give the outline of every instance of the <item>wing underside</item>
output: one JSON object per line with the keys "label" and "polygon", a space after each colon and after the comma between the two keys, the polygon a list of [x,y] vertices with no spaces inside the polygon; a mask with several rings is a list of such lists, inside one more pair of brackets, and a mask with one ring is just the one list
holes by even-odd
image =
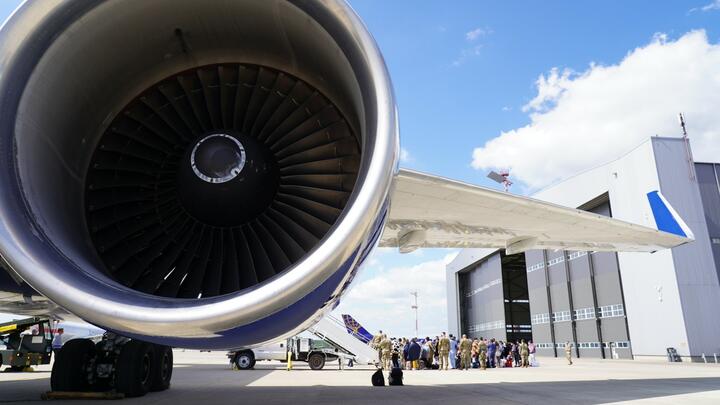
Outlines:
{"label": "wing underside", "polygon": [[[504,248],[510,254],[532,249],[554,249],[596,251],[625,251],[648,252],[674,247],[692,240],[692,234],[678,216],[673,218],[686,232],[675,234],[576,209],[561,206],[530,198],[493,190],[422,173],[401,169],[396,180],[389,217],[380,242],[380,247],[399,247],[401,252],[408,252],[421,247]],[[669,212],[675,212],[668,206]]]}

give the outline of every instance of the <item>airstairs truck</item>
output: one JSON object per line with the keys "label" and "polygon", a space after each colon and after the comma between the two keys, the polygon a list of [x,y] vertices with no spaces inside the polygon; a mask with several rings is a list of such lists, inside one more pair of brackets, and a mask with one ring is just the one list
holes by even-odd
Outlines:
{"label": "airstairs truck", "polygon": [[342,363],[355,364],[376,364],[378,360],[377,351],[373,350],[367,343],[367,332],[363,334],[358,332],[358,327],[353,328],[348,324],[347,319],[353,319],[347,316],[345,323],[331,315],[327,315],[319,322],[307,330],[313,337],[294,336],[284,341],[256,348],[243,348],[231,351],[228,354],[231,364],[238,369],[244,370],[253,368],[257,361],[270,360],[287,361],[287,352],[291,351],[293,361],[307,362],[310,368],[314,370],[320,370],[328,363],[339,359]]}

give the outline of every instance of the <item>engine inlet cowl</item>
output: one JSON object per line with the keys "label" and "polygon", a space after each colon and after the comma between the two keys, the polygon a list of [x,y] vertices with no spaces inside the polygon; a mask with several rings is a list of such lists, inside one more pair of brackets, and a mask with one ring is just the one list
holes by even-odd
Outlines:
{"label": "engine inlet cowl", "polygon": [[96,325],[127,335],[177,347],[226,348],[265,342],[301,330],[334,306],[381,231],[398,155],[397,119],[390,81],[380,52],[364,25],[345,2],[338,0],[72,0],[24,2],[0,30],[0,254],[28,284],[62,308]]}

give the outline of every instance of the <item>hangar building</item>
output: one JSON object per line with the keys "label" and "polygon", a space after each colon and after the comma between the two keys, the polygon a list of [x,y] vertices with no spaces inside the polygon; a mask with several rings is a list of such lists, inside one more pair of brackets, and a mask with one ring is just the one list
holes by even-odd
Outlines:
{"label": "hangar building", "polygon": [[538,250],[507,256],[502,249],[465,249],[447,266],[448,316],[450,333],[506,339],[531,339],[536,343],[538,356],[562,356],[565,341],[573,342],[576,357],[617,358],[650,358],[665,359],[670,346],[685,360],[701,361],[704,353],[711,362],[715,352],[720,358],[720,203],[720,164],[693,162],[689,145],[681,138],[653,137],[617,160],[585,172],[542,190],[533,196],[538,199],[590,211],[650,227],[656,227],[647,196],[648,192],[659,190],[694,232],[695,241],[672,249],[653,253],[620,253]]}

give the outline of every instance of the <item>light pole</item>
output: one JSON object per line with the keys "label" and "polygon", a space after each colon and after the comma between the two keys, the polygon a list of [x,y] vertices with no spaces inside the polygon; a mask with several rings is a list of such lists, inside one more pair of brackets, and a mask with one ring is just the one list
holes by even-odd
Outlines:
{"label": "light pole", "polygon": [[415,338],[419,337],[418,330],[418,301],[417,303],[418,296],[418,292],[416,291],[409,293],[414,296],[415,300],[413,305],[410,307],[415,310]]}

